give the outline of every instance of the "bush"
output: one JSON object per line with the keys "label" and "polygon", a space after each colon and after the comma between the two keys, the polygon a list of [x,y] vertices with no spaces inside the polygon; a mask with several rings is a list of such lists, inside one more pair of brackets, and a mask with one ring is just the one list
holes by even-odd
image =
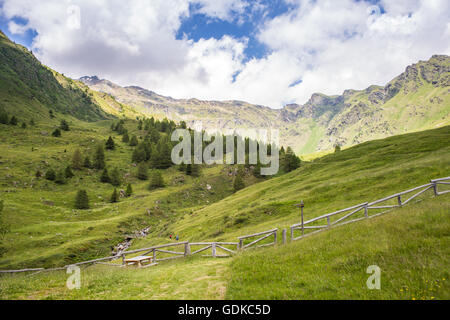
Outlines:
{"label": "bush", "polygon": [[104,169],[106,164],[105,163],[105,159],[104,150],[102,145],[98,145],[96,150],[94,162],[94,167],[97,169]]}
{"label": "bush", "polygon": [[66,183],[65,171],[62,169],[58,171],[54,180],[55,180],[55,183],[62,185]]}
{"label": "bush", "polygon": [[60,129],[64,131],[70,131],[69,125],[67,121],[63,119],[62,121],[61,119],[60,125]]}
{"label": "bush", "polygon": [[52,136],[55,137],[61,137],[61,130],[59,128],[55,129],[52,133]]}
{"label": "bush", "polygon": [[9,122],[10,125],[17,125],[18,121],[18,119],[14,116],[12,116]]}
{"label": "bush", "polygon": [[68,179],[70,179],[74,177],[74,175],[72,171],[70,166],[67,166],[65,170],[65,177]]}
{"label": "bush", "polygon": [[245,183],[243,178],[244,174],[244,173],[242,169],[239,169],[237,174],[234,180],[234,182],[233,186],[234,192],[236,192],[240,190],[245,188]]}
{"label": "bush", "polygon": [[89,157],[87,155],[84,161],[83,166],[83,167],[88,168],[88,169],[93,167],[92,166],[92,165]]}
{"label": "bush", "polygon": [[75,203],[75,208],[83,210],[84,209],[89,209],[89,199],[86,191],[84,190],[79,190],[76,196]]}
{"label": "bush", "polygon": [[136,136],[137,135],[133,135],[130,141],[129,145],[132,146],[137,146],[138,144],[138,140]]}
{"label": "bush", "polygon": [[54,170],[53,169],[49,169],[46,173],[45,175],[45,179],[50,181],[54,181],[56,177],[56,174]]}

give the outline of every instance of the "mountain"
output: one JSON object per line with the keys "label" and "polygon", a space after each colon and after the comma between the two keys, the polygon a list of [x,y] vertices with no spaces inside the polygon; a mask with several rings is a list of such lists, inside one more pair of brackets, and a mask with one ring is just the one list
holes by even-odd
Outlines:
{"label": "mountain", "polygon": [[75,117],[80,120],[93,121],[111,118],[103,109],[88,93],[89,88],[81,83],[72,80],[41,64],[29,50],[22,46],[11,42],[0,30],[0,109],[4,109],[9,113],[17,116],[31,118],[48,117],[50,110]]}
{"label": "mountain", "polygon": [[131,106],[139,113],[169,118],[176,121],[184,120],[191,126],[195,120],[202,120],[205,129],[230,129],[238,127],[275,128],[280,129],[281,144],[292,146],[297,153],[304,154],[331,149],[337,144],[344,146],[350,146],[366,141],[403,133],[419,131],[444,126],[450,124],[450,56],[436,55],[427,61],[421,61],[406,68],[405,72],[391,81],[385,86],[371,86],[364,90],[347,90],[341,95],[332,96],[316,93],[303,105],[290,104],[279,110],[240,101],[204,101],[196,99],[173,99],[136,86],[122,87],[107,80],[102,80],[95,76],[78,79],[93,90],[109,94],[121,103]]}

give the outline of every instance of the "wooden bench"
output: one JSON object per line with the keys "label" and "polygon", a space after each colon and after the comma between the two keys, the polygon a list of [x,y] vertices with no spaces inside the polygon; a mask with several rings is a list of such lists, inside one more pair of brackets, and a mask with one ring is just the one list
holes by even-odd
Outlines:
{"label": "wooden bench", "polygon": [[137,256],[139,257],[135,257],[127,259],[124,260],[126,266],[131,265],[138,265],[136,266],[141,267],[145,264],[144,263],[152,264],[153,260],[153,257],[147,256]]}

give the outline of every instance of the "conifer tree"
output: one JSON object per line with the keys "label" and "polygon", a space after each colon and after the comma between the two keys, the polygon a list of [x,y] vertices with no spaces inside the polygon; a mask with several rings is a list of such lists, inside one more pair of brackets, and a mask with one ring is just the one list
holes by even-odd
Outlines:
{"label": "conifer tree", "polygon": [[25,129],[27,128],[27,125],[24,121],[21,126],[24,130]]}
{"label": "conifer tree", "polygon": [[187,175],[191,176],[192,174],[192,164],[187,164],[186,167],[186,175]]}
{"label": "conifer tree", "polygon": [[7,124],[5,125],[9,124],[9,117],[7,113],[4,110],[0,110],[0,123],[3,124]]}
{"label": "conifer tree", "polygon": [[244,188],[245,188],[245,183],[243,178],[244,176],[244,172],[242,168],[239,168],[239,169],[236,176],[234,180],[234,182],[233,186],[234,192],[236,192]]}
{"label": "conifer tree", "polygon": [[164,187],[165,184],[161,173],[159,170],[153,170],[151,177],[151,181],[149,187],[150,190],[154,190],[155,189]]}
{"label": "conifer tree", "polygon": [[87,192],[84,190],[79,190],[77,193],[75,200],[75,208],[80,210],[89,209],[89,200]]}
{"label": "conifer tree", "polygon": [[121,180],[120,173],[118,169],[119,168],[114,168],[111,173],[110,176],[110,182],[112,185],[117,187],[121,185]]}
{"label": "conifer tree", "polygon": [[71,164],[73,169],[77,170],[81,170],[83,166],[81,151],[78,149],[76,149],[72,157],[72,162]]}
{"label": "conifer tree", "polygon": [[12,116],[9,122],[10,125],[17,125],[18,121],[18,119],[14,116]]}
{"label": "conifer tree", "polygon": [[335,147],[335,153],[336,153],[341,151],[341,147],[340,144],[336,144]]}
{"label": "conifer tree", "polygon": [[65,170],[61,169],[57,172],[54,182],[61,185],[66,183]]}
{"label": "conifer tree", "polygon": [[119,196],[117,190],[118,189],[114,189],[114,190],[111,196],[110,201],[112,203],[117,203],[119,200]]}
{"label": "conifer tree", "polygon": [[129,145],[132,146],[137,146],[138,144],[138,140],[136,136],[137,135],[133,135],[130,141]]}
{"label": "conifer tree", "polygon": [[148,180],[148,168],[146,163],[142,162],[138,165],[137,178],[140,180]]}
{"label": "conifer tree", "polygon": [[83,167],[86,168],[91,168],[92,166],[90,159],[87,155],[85,159],[84,158]]}
{"label": "conifer tree", "polygon": [[292,171],[296,169],[300,166],[300,159],[294,154],[293,150],[289,147],[288,147],[284,156],[283,163],[282,163],[284,171],[287,173]]}
{"label": "conifer tree", "polygon": [[128,132],[126,129],[125,131],[122,138],[122,142],[127,143],[129,142],[129,137]]}
{"label": "conifer tree", "polygon": [[52,120],[54,117],[55,117],[53,112],[54,111],[50,109],[49,111],[49,115]]}
{"label": "conifer tree", "polygon": [[110,135],[109,137],[105,144],[107,150],[114,150],[115,148],[115,143],[112,137]]}
{"label": "conifer tree", "polygon": [[52,136],[55,137],[61,137],[61,130],[58,128],[57,128],[52,132]]}
{"label": "conifer tree", "polygon": [[70,179],[74,177],[74,175],[72,171],[70,166],[67,166],[65,170],[65,177],[68,179]]}
{"label": "conifer tree", "polygon": [[105,183],[109,183],[110,181],[110,179],[107,168],[104,168],[100,178],[100,182]]}
{"label": "conifer tree", "polygon": [[35,123],[34,119],[31,119],[29,123],[32,127],[33,125],[34,127]]}
{"label": "conifer tree", "polygon": [[126,197],[130,197],[131,196],[133,192],[131,184],[129,183],[127,186],[126,193]]}
{"label": "conifer tree", "polygon": [[62,121],[61,119],[60,125],[60,129],[64,131],[70,131],[69,125],[67,121],[63,119]]}
{"label": "conifer tree", "polygon": [[98,145],[96,150],[94,162],[94,167],[97,169],[101,169],[105,168],[105,157],[104,150],[102,145]]}

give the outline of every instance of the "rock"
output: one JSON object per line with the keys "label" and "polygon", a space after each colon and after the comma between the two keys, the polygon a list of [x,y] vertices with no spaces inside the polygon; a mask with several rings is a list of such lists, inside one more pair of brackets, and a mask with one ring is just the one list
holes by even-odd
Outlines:
{"label": "rock", "polygon": [[208,184],[207,183],[206,188],[207,190],[211,190],[212,188],[212,186]]}

